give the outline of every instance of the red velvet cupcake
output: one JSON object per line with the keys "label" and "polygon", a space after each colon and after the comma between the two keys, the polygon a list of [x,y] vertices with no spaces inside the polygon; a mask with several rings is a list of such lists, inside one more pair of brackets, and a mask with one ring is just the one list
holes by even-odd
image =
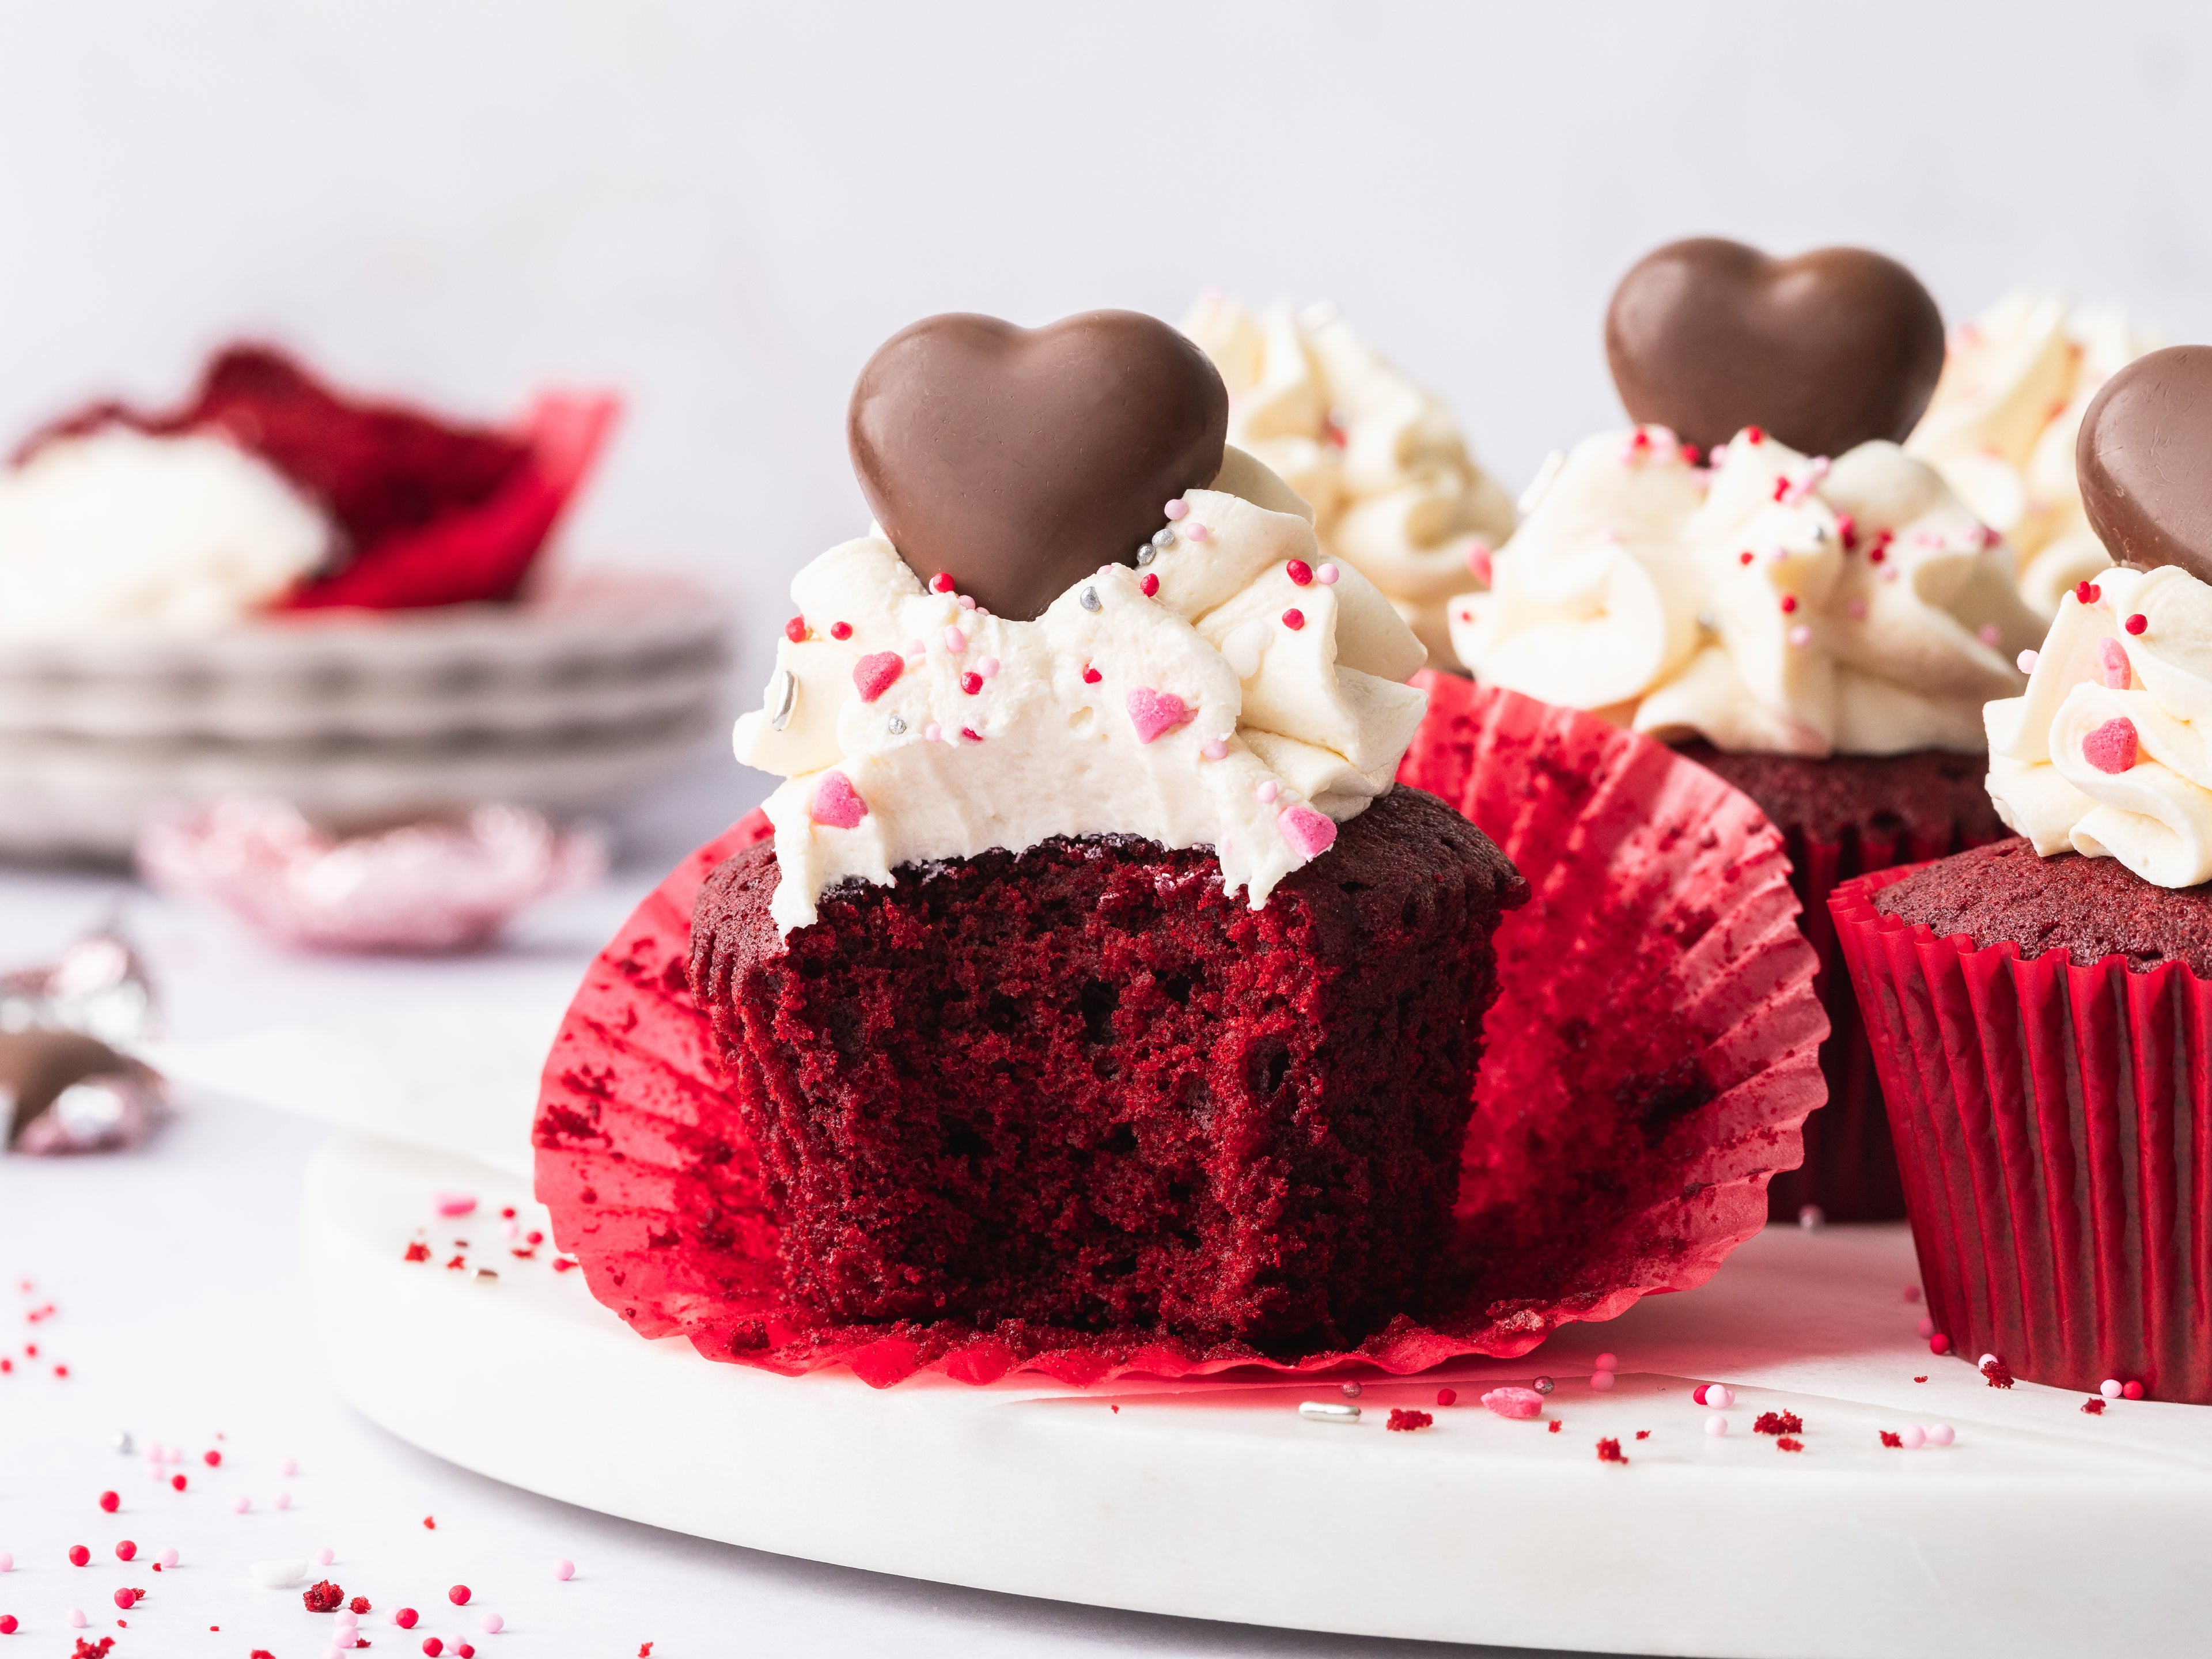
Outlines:
{"label": "red velvet cupcake", "polygon": [[[1189,342],[1148,318],[1100,313],[1031,332],[975,317],[932,319],[879,351],[854,396],[852,451],[880,527],[803,569],[763,708],[738,723],[738,757],[786,778],[761,813],[685,862],[595,963],[548,1062],[537,1133],[539,1192],[595,1293],[643,1334],[683,1333],[709,1358],[797,1372],[838,1363],[880,1384],[927,1369],[978,1382],[1026,1365],[1071,1382],[1264,1364],[1311,1370],[1358,1359],[1408,1371],[1460,1352],[1522,1353],[1565,1320],[1611,1317],[1645,1292],[1695,1285],[1764,1217],[1763,1182],[1798,1157],[1797,1127],[1817,1098],[1820,1020],[1776,836],[1743,798],[1659,746],[1572,713],[1416,673],[1422,647],[1371,584],[1320,556],[1305,504],[1224,440],[1221,383]],[[1493,1090],[1477,1086],[1492,999],[1511,1010]]]}
{"label": "red velvet cupcake", "polygon": [[2204,1201],[2212,1122],[2212,769],[2192,719],[2212,708],[2212,347],[2156,352],[2116,374],[2084,415],[2079,457],[2086,508],[2118,566],[2063,599],[2022,696],[1989,705],[1990,793],[2005,821],[2024,836],[1912,870],[1875,874],[1841,888],[1831,902],[1887,1100],[1929,1303],[1941,1343],[1971,1358],[1992,1352],[2021,1378],[2084,1389],[2138,1385],[2157,1397],[2212,1403],[2212,1347],[2200,1285],[2212,1248],[2212,1211]]}
{"label": "red velvet cupcake", "polygon": [[1830,1101],[1807,1128],[1804,1165],[1769,1188],[1774,1217],[1796,1219],[1808,1206],[1835,1220],[1894,1218],[1904,1206],[1874,1072],[1823,909],[1835,883],[1862,872],[1978,844],[2000,832],[1979,787],[1982,703],[2020,689],[2013,659],[2041,629],[2015,590],[2011,553],[1926,466],[1899,448],[1933,391],[1944,341],[1935,302],[1901,265],[1861,250],[1830,249],[1779,262],[1737,244],[1701,239],[1659,249],[1623,278],[1607,315],[1607,355],[1634,429],[1590,438],[1548,468],[1525,503],[1522,528],[1493,557],[1491,590],[1452,602],[1455,647],[1480,681],[1593,712],[1675,744],[1752,797],[1784,833],[1833,1030],[1822,1058]]}

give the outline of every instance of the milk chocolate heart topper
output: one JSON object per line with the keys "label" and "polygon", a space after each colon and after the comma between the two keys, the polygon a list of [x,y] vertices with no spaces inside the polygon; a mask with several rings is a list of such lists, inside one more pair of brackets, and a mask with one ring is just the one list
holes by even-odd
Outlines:
{"label": "milk chocolate heart topper", "polygon": [[1738,241],[1698,237],[1669,244],[1645,256],[1620,280],[1605,322],[1607,357],[1624,406],[1637,422],[1663,424],[1700,449],[1726,441],[1753,425],[1808,455],[1836,456],[1870,439],[1905,440],[1925,410],[1944,362],[1944,331],[1936,302],[1906,268],[1882,254],[1835,246],[1778,260]]}
{"label": "milk chocolate heart topper", "polygon": [[2084,413],[2076,443],[2076,473],[2088,522],[2117,563],[2142,570],[2172,564],[2200,581],[2212,582],[2212,345],[2183,345],[2154,351],[2119,369],[2100,389]]}
{"label": "milk chocolate heart topper", "polygon": [[1163,525],[1165,503],[1216,478],[1224,462],[1229,398],[1222,380],[1200,347],[1165,323],[1136,313],[1097,310],[1031,331],[987,316],[950,313],[908,326],[879,348],[861,372],[848,409],[848,443],[856,475],[869,507],[900,554],[925,580],[946,573],[961,592],[997,615],[1031,621],[1078,580],[1109,563],[1134,564],[1139,546]]}

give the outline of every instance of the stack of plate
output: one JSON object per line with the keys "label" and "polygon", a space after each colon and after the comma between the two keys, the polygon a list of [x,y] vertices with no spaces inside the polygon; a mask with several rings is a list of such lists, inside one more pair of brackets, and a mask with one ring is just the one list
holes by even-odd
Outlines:
{"label": "stack of plate", "polygon": [[605,805],[682,762],[725,717],[731,614],[720,597],[684,578],[599,570],[557,576],[519,604],[387,612],[324,611],[277,615],[220,634],[189,637],[116,635],[0,647],[0,855],[125,857],[149,812],[234,793],[279,796],[335,826],[365,826],[503,801],[568,816]]}

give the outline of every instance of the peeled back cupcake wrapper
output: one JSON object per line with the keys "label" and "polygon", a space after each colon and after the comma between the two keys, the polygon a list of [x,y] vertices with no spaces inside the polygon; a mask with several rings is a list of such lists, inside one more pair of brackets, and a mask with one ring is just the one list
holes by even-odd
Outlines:
{"label": "peeled back cupcake wrapper", "polygon": [[[1424,1325],[1403,1317],[1355,1350],[1268,1357],[1238,1345],[1200,1346],[1165,1335],[950,1324],[836,1325],[785,1295],[776,1222],[708,1025],[687,985],[692,904],[705,876],[726,856],[770,835],[757,812],[696,853],[639,908],[587,975],[547,1061],[536,1131],[538,1196],[551,1207],[556,1243],[578,1258],[593,1292],[645,1336],[684,1335],[706,1357],[794,1375],[841,1364],[878,1387],[927,1370],[977,1384],[1022,1370],[1080,1387],[1133,1372],[1170,1378],[1246,1366],[1308,1373],[1359,1362],[1403,1375],[1462,1354],[1520,1355],[1562,1323],[1615,1316],[1644,1293],[1694,1287],[1765,1221],[1766,1179],[1798,1161],[1802,1121],[1822,1097],[1816,1050],[1826,1030],[1778,836],[1747,799],[1692,763],[1587,715],[1424,674],[1432,708],[1398,776],[1440,795],[1492,836],[1531,881],[1535,896],[1497,935],[1503,994],[1488,1017],[1477,1111],[1465,1144],[1455,1246],[1466,1289],[1454,1313]],[[685,1165],[705,1155],[725,1173],[752,1171],[757,1201],[732,1214],[726,1195],[708,1235]]]}
{"label": "peeled back cupcake wrapper", "polygon": [[2082,968],[2061,949],[2024,961],[2008,942],[1982,947],[1875,911],[1872,896],[1918,868],[1905,866],[1844,885],[1830,902],[1888,1103],[1930,1316],[1955,1353],[1996,1353],[2017,1377],[2094,1393],[2106,1378],[2137,1379],[2157,1399],[2212,1404],[2212,1353],[2203,1343],[2203,1264],[2212,1260],[2212,1212],[2203,1201],[2212,1171],[2212,987],[2177,962],[2133,973],[2119,956]]}

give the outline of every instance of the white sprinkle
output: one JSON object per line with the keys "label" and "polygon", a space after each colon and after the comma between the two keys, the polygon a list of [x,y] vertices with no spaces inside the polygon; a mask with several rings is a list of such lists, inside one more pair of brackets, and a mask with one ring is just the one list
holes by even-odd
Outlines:
{"label": "white sprinkle", "polygon": [[1812,637],[1812,633],[1808,624],[1800,623],[1793,626],[1789,629],[1786,636],[1789,645],[1801,648],[1809,644]]}
{"label": "white sprinkle", "polygon": [[1255,793],[1258,799],[1264,803],[1271,803],[1277,799],[1279,793],[1279,787],[1273,781],[1266,781],[1256,786]]}
{"label": "white sprinkle", "polygon": [[1717,1413],[1707,1417],[1705,1421],[1704,1431],[1709,1436],[1717,1437],[1727,1436],[1729,1426],[1729,1419]]}
{"label": "white sprinkle", "polygon": [[2022,674],[2033,674],[2039,659],[2039,653],[2033,648],[2021,651],[2016,659],[2016,666]]}
{"label": "white sprinkle", "polygon": [[1300,1402],[1298,1412],[1302,1418],[1310,1420],[1346,1424],[1358,1422],[1361,1414],[1361,1407],[1355,1404],[1312,1401]]}
{"label": "white sprinkle", "polygon": [[924,737],[926,741],[934,743],[943,740],[941,726],[936,722],[931,722],[925,727]]}
{"label": "white sprinkle", "polygon": [[1000,671],[1000,665],[999,659],[993,656],[985,656],[978,659],[975,665],[975,672],[983,678],[988,680],[995,677]]}
{"label": "white sprinkle", "polygon": [[1926,1442],[1927,1437],[1924,1430],[1916,1425],[1907,1425],[1901,1432],[1899,1436],[1904,1449],[1919,1449]]}
{"label": "white sprinkle", "polygon": [[334,1551],[328,1547],[324,1547],[317,1550],[315,1556],[316,1563],[320,1565],[329,1565],[334,1561]]}
{"label": "white sprinkle", "polygon": [[1209,760],[1219,760],[1224,757],[1227,752],[1227,744],[1225,740],[1218,737],[1207,739],[1201,744],[1201,753]]}
{"label": "white sprinkle", "polygon": [[971,595],[961,594],[957,601],[962,610],[972,611],[977,608],[976,602]]}
{"label": "white sprinkle", "polygon": [[1977,1369],[1984,1370],[1996,1363],[1997,1358],[1994,1353],[1984,1352],[1977,1363]]}
{"label": "white sprinkle", "polygon": [[1337,566],[1332,562],[1323,562],[1316,570],[1316,580],[1323,586],[1333,586],[1339,580],[1340,574]]}
{"label": "white sprinkle", "polygon": [[274,1507],[279,1510],[288,1510],[291,1503],[290,1496],[288,1492],[280,1491],[274,1498]]}
{"label": "white sprinkle", "polygon": [[1707,1387],[1704,1403],[1717,1409],[1725,1410],[1734,1405],[1735,1398],[1731,1389],[1722,1384],[1713,1384]]}
{"label": "white sprinkle", "polygon": [[968,642],[966,635],[957,627],[949,626],[944,630],[943,642],[946,650],[955,655],[963,652]]}
{"label": "white sprinkle", "polygon": [[1946,1447],[1953,1443],[1956,1434],[1949,1425],[1938,1424],[1926,1426],[1924,1431],[1928,1445],[1938,1447]]}
{"label": "white sprinkle", "polygon": [[2109,1401],[2121,1399],[2124,1394],[2124,1386],[2118,1380],[2107,1378],[2100,1384],[2100,1392],[2102,1397]]}

